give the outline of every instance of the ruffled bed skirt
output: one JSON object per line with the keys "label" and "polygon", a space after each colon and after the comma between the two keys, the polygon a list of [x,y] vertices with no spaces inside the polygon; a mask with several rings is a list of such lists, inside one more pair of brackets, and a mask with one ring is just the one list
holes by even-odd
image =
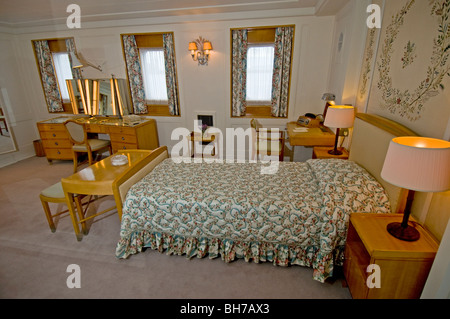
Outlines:
{"label": "ruffled bed skirt", "polygon": [[323,255],[317,246],[311,246],[303,247],[296,245],[291,245],[278,243],[258,242],[246,242],[227,239],[186,237],[156,232],[150,232],[142,230],[133,232],[126,239],[121,239],[118,244],[116,250],[116,257],[121,258],[126,258],[131,255],[141,252],[143,248],[150,248],[169,255],[184,255],[189,259],[195,257],[200,258],[209,257],[211,260],[220,256],[226,263],[239,259],[243,259],[247,262],[271,262],[276,266],[285,266],[296,265],[310,267],[314,269],[313,279],[322,282],[333,275],[333,269],[334,265],[342,265],[344,247],[339,247],[333,252]]}

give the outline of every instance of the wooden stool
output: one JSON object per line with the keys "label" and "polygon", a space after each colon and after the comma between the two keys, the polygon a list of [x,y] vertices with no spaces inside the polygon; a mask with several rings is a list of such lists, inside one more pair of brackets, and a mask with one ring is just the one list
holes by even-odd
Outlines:
{"label": "wooden stool", "polygon": [[[47,220],[50,228],[52,232],[56,232],[56,227],[53,221],[53,218],[70,211],[67,209],[65,210],[53,215],[52,214],[48,203],[67,203],[61,182],[59,182],[45,189],[41,192],[40,197]],[[82,208],[83,204],[82,204],[81,200],[83,196],[77,195],[73,197],[80,220],[84,218],[84,213]],[[86,235],[86,230],[85,223],[82,223],[82,230]],[[89,200],[86,204],[89,204]]]}

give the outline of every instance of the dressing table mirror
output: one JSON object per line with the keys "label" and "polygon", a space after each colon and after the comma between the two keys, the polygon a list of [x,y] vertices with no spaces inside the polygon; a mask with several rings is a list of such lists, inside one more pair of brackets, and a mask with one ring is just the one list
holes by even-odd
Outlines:
{"label": "dressing table mirror", "polygon": [[132,107],[130,95],[126,80],[122,79],[110,78],[112,79],[88,79],[66,80],[72,107],[74,114],[88,114],[93,116],[97,115],[102,116],[127,115],[132,113]]}

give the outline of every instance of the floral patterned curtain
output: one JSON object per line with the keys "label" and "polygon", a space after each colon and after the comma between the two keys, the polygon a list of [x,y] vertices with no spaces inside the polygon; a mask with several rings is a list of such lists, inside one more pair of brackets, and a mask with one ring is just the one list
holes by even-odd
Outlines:
{"label": "floral patterned curtain", "polygon": [[246,114],[246,94],[247,60],[248,40],[247,36],[248,34],[247,29],[232,30],[232,116],[238,117]]}
{"label": "floral patterned curtain", "polygon": [[289,84],[291,64],[293,40],[294,28],[292,27],[277,27],[275,35],[275,49],[274,68],[272,90],[272,116],[277,117],[287,117],[287,112],[289,96]]}
{"label": "floral patterned curtain", "polygon": [[[75,43],[73,38],[67,38],[65,41],[67,50],[71,67],[73,66],[72,58],[70,54],[71,52],[76,53]],[[71,68],[73,79],[81,79],[82,77],[81,70],[78,68]]]}
{"label": "floral patterned curtain", "polygon": [[58,88],[58,84],[52,60],[52,56],[47,40],[42,40],[40,41],[33,41],[35,51],[40,73],[45,97],[48,107],[48,111],[52,113],[55,112],[63,112],[64,110],[60,93]]}
{"label": "floral patterned curtain", "polygon": [[134,35],[123,35],[123,44],[128,75],[133,105],[135,114],[143,114],[147,113],[147,106],[145,102],[145,94],[142,75],[140,62],[139,57],[139,51],[137,47]]}
{"label": "floral patterned curtain", "polygon": [[170,114],[175,116],[179,114],[178,89],[175,60],[175,56],[173,38],[173,33],[164,33],[163,36],[164,53],[165,65],[166,76],[167,90],[168,102]]}

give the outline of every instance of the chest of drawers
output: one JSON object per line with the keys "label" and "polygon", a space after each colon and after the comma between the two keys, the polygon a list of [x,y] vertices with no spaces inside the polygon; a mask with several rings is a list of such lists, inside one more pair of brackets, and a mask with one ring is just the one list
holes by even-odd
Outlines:
{"label": "chest of drawers", "polygon": [[67,133],[63,124],[37,123],[38,128],[40,136],[43,146],[46,157],[50,161],[54,159],[61,160],[72,160],[72,145],[70,141]]}

